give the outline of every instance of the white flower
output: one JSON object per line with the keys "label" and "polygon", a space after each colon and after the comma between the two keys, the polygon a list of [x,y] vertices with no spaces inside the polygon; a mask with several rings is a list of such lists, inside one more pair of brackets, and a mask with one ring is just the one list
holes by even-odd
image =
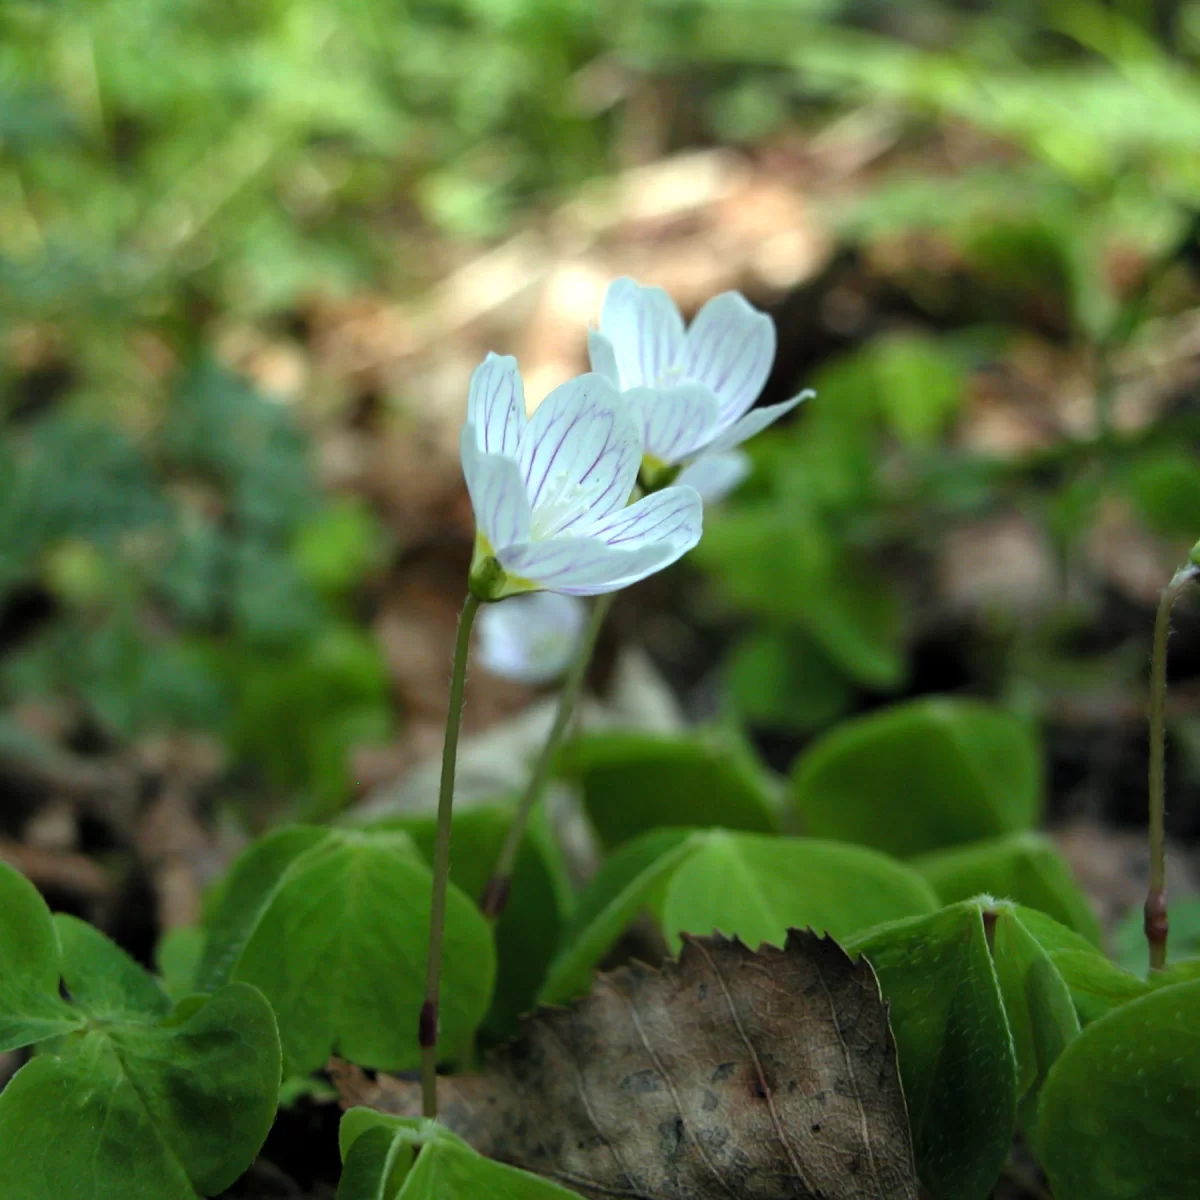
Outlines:
{"label": "white flower", "polygon": [[475,594],[490,601],[524,591],[549,590],[574,595],[592,595],[621,589],[671,564],[698,543],[702,527],[702,503],[692,487],[672,487],[627,505],[637,478],[642,452],[641,436],[627,405],[611,383],[597,374],[583,375],[553,390],[530,417],[526,416],[523,388],[515,358],[489,354],[471,378],[466,422],[460,440],[462,463],[478,530],[470,583]]}
{"label": "white flower", "polygon": [[501,603],[487,605],[478,617],[478,661],[493,674],[527,684],[545,684],[563,674],[573,658],[587,620],[587,608],[583,601],[575,597],[552,592],[538,592],[513,597]]}
{"label": "white flower", "polygon": [[738,292],[724,292],[706,303],[687,330],[678,309],[663,288],[641,286],[627,277],[612,282],[603,301],[599,330],[589,330],[589,352],[592,368],[620,387],[643,430],[645,463],[651,474],[692,459],[731,450],[813,394],[807,390],[785,402],[761,408],[753,407],[770,373],[775,353],[775,328],[769,317],[753,308]]}

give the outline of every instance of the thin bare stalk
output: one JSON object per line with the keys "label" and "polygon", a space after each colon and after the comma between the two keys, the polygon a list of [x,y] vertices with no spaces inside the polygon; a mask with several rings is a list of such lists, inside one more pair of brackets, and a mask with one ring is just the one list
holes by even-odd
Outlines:
{"label": "thin bare stalk", "polygon": [[1200,573],[1196,566],[1189,564],[1179,570],[1161,594],[1155,620],[1151,667],[1149,725],[1149,774],[1148,778],[1150,867],[1148,892],[1144,907],[1144,930],[1148,945],[1150,971],[1161,970],[1166,964],[1168,929],[1165,864],[1165,707],[1167,685],[1167,653],[1172,609],[1179,596]]}
{"label": "thin bare stalk", "polygon": [[616,593],[605,593],[594,601],[584,633],[563,684],[553,725],[523,794],[492,874],[481,896],[480,907],[486,917],[493,921],[499,917],[507,902],[513,868],[531,813],[545,791],[556,756],[565,736],[578,703],[599,632],[612,606]]}
{"label": "thin bare stalk", "polygon": [[455,773],[471,630],[480,601],[474,594],[468,594],[460,616],[455,645],[438,801],[428,955],[424,999],[419,1018],[418,1038],[422,1053],[422,1109],[424,1117],[432,1119],[437,1117],[437,1090],[436,1069],[439,1028],[439,1007]]}

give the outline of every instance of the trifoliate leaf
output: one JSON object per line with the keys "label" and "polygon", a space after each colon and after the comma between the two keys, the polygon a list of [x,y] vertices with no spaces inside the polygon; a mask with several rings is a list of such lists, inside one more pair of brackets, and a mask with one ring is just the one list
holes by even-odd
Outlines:
{"label": "trifoliate leaf", "polygon": [[259,991],[243,984],[229,985],[210,997],[192,997],[174,1010],[152,977],[99,931],[68,915],[51,918],[35,888],[6,864],[0,867],[0,1045],[7,1049],[42,1041],[46,1047],[0,1091],[0,1143],[21,1151],[0,1156],[0,1195],[30,1200],[59,1200],[86,1185],[97,1200],[122,1200],[134,1196],[187,1200],[223,1190],[247,1168],[264,1140],[274,1116],[280,1076],[279,1039],[272,1011]]}
{"label": "trifoliate leaf", "polygon": [[94,1200],[125,1200],[138,1195],[164,1200],[194,1200],[196,1190],[208,1196],[224,1190],[249,1166],[273,1122],[279,1081],[279,1045],[273,1016],[261,993],[236,983],[171,1017],[100,1025],[62,1044],[57,1054],[41,1054],[21,1069],[0,1096],[0,1144],[21,1150],[0,1156],[0,1194],[28,1200],[55,1200],[79,1194],[82,1186]]}

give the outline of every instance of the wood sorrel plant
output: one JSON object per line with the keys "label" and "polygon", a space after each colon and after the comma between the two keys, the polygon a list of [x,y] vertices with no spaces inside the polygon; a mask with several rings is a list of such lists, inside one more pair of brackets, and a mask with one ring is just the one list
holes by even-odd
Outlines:
{"label": "wood sorrel plant", "polygon": [[[426,995],[420,1019],[424,1116],[436,1116],[436,1046],[443,910],[448,868],[454,773],[467,645],[477,602],[543,589],[576,596],[599,595],[566,677],[553,725],[522,797],[480,907],[492,919],[504,908],[518,847],[576,707],[594,646],[616,591],[674,562],[700,539],[701,497],[686,475],[713,496],[737,485],[747,467],[735,448],[811,395],[807,391],[781,404],[752,410],[773,366],[776,336],[772,321],[731,291],[706,303],[689,330],[667,292],[622,278],[609,287],[598,328],[588,336],[593,372],[561,386],[526,420],[523,390],[515,360],[490,354],[472,379],[461,445],[462,463],[477,521],[476,548],[456,648],[439,799]],[[640,478],[645,495],[628,503]]]}

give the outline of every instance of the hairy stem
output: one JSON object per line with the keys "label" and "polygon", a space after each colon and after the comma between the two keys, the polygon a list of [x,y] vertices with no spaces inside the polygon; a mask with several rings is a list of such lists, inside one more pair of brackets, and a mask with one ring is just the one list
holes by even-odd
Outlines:
{"label": "hairy stem", "polygon": [[1167,687],[1167,653],[1172,609],[1179,596],[1200,573],[1196,566],[1189,565],[1180,569],[1162,592],[1155,619],[1151,667],[1149,722],[1149,774],[1148,778],[1150,867],[1148,892],[1144,908],[1144,930],[1148,945],[1150,971],[1165,968],[1168,931],[1165,866],[1165,703]]}
{"label": "hairy stem", "polygon": [[485,916],[494,921],[501,915],[507,901],[512,872],[520,845],[531,814],[545,790],[556,755],[568,729],[578,703],[600,629],[612,606],[616,593],[605,593],[594,601],[585,630],[562,687],[554,722],[521,799],[492,874],[481,896],[480,906]]}
{"label": "hairy stem", "polygon": [[440,781],[433,869],[433,884],[424,1000],[419,1018],[418,1037],[422,1053],[422,1107],[424,1117],[433,1119],[437,1117],[437,1095],[436,1072],[439,1004],[451,835],[451,822],[458,740],[460,731],[471,629],[480,601],[472,594],[468,594],[460,616],[455,645]]}

